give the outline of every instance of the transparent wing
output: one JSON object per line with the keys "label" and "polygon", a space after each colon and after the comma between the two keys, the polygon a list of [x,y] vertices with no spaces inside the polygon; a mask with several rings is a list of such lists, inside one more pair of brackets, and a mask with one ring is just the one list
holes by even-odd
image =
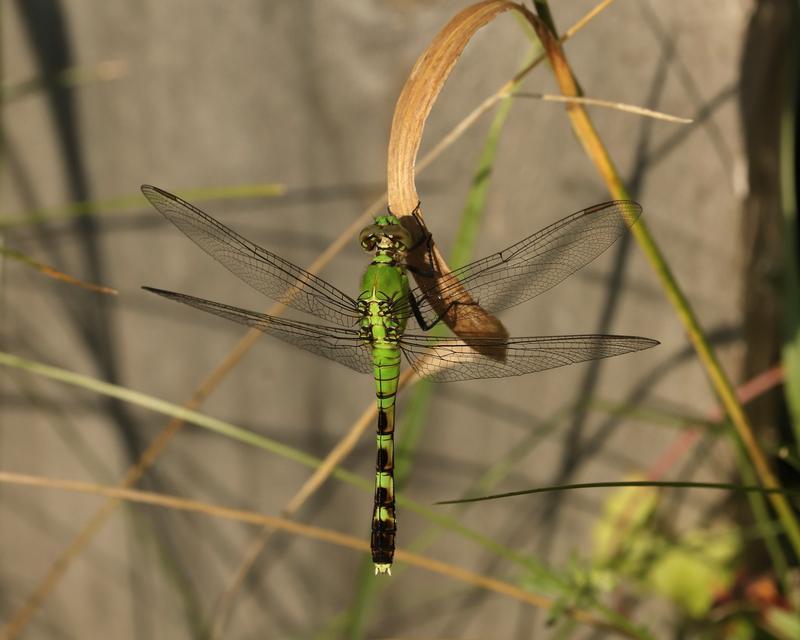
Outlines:
{"label": "transparent wing", "polygon": [[[593,206],[573,214],[547,227],[504,250],[464,266],[430,284],[414,288],[412,293],[418,302],[422,317],[429,325],[438,318],[431,301],[444,301],[444,307],[454,296],[459,283],[486,312],[494,313],[530,299],[548,290],[597,257],[618,239],[641,215],[641,205],[632,201],[612,201]],[[471,314],[470,306],[464,305],[454,310],[460,318]]]}
{"label": "transparent wing", "polygon": [[204,311],[254,328],[310,352],[324,357],[344,365],[360,373],[372,373],[373,367],[371,351],[359,337],[357,331],[296,321],[270,316],[215,302],[182,294],[149,287],[142,287],[146,290]]}
{"label": "transparent wing", "polygon": [[[571,364],[615,356],[646,349],[658,345],[658,341],[642,337],[606,335],[581,335],[513,338],[506,340],[486,338],[475,338],[466,343],[458,338],[423,335],[405,334],[400,342],[401,349],[417,374],[436,382],[443,382],[516,376]],[[502,361],[477,352],[470,344],[489,352],[502,352],[505,347],[506,358]]]}
{"label": "transparent wing", "polygon": [[359,317],[355,300],[320,278],[281,258],[244,238],[199,209],[170,193],[149,185],[142,185],[142,192],[155,208],[196,244],[247,284],[274,300],[332,323],[348,327],[353,326]]}

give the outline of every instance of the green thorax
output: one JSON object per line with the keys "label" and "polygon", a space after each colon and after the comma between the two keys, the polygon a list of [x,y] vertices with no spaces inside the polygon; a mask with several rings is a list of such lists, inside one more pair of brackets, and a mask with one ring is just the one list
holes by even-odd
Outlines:
{"label": "green thorax", "polygon": [[364,338],[377,347],[395,345],[403,332],[408,318],[407,310],[399,314],[395,310],[395,306],[408,307],[404,304],[408,297],[409,289],[404,263],[406,251],[410,243],[410,234],[401,225],[393,214],[375,217],[375,223],[365,228],[360,235],[361,244],[364,249],[375,254],[362,279],[359,303],[362,313],[361,327]]}

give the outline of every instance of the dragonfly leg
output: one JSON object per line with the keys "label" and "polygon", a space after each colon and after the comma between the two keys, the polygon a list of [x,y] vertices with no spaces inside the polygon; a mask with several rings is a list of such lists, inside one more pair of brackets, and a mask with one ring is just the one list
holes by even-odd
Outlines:
{"label": "dragonfly leg", "polygon": [[416,299],[413,293],[409,292],[409,302],[412,313],[414,316],[421,329],[427,331],[431,329],[441,320],[441,316],[435,320],[432,324],[428,324],[423,317],[419,308],[419,304]]}
{"label": "dragonfly leg", "polygon": [[416,276],[419,276],[425,278],[434,278],[441,274],[433,269],[428,270],[424,269],[421,269],[407,263],[403,267],[408,271],[409,271]]}
{"label": "dragonfly leg", "polygon": [[408,251],[413,251],[424,243],[428,252],[430,258],[432,259],[432,235],[428,230],[421,218],[420,211],[421,201],[418,201],[417,205],[411,214],[417,226],[417,231],[421,232],[412,245],[407,248]]}
{"label": "dragonfly leg", "polygon": [[[427,258],[427,263],[432,266],[436,264],[436,260],[433,251],[432,233],[429,232],[421,218],[419,212],[421,201],[420,201],[410,216],[414,218],[418,230],[421,231],[417,239],[406,251],[412,251],[424,244],[426,248]],[[406,263],[405,268],[415,275],[427,278],[435,278],[442,273],[434,268],[426,269],[422,269]]]}
{"label": "dragonfly leg", "polygon": [[462,302],[457,300],[449,303],[442,313],[437,316],[431,323],[426,322],[419,308],[419,304],[413,293],[409,292],[409,303],[413,315],[422,330],[429,331],[445,318],[451,310],[458,306],[475,306],[479,303],[473,302]]}

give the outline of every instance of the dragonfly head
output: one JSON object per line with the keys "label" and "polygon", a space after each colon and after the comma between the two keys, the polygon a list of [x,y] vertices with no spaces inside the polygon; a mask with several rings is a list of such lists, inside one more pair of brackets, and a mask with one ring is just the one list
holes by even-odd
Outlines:
{"label": "dragonfly head", "polygon": [[362,230],[359,239],[361,247],[368,252],[374,251],[396,253],[403,253],[412,245],[411,233],[401,225],[396,217],[392,215],[375,217],[375,222]]}

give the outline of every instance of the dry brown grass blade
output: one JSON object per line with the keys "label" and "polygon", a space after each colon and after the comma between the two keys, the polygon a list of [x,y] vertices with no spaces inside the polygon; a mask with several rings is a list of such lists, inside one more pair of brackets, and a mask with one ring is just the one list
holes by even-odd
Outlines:
{"label": "dry brown grass blade", "polygon": [[641,116],[673,123],[685,124],[692,123],[692,119],[675,116],[658,111],[634,105],[608,100],[587,97],[571,96],[526,92],[518,92],[512,95],[515,98],[532,98],[541,100],[547,102],[556,102],[563,103],[580,104],[588,106],[596,106],[616,110]]}
{"label": "dry brown grass blade", "polygon": [[[111,502],[126,501],[190,512],[257,525],[348,548],[365,553],[370,552],[367,540],[328,529],[302,524],[289,519],[252,512],[179,497],[118,487],[112,487],[85,482],[0,471],[0,483],[43,488],[57,489],[71,492],[103,496]],[[526,591],[512,584],[477,574],[459,567],[408,551],[398,549],[395,555],[396,560],[482,588],[507,596],[538,608],[549,609],[556,605],[554,600]],[[626,635],[624,631],[609,625],[589,612],[572,608],[564,613],[577,621]]]}
{"label": "dry brown grass blade", "polygon": [[4,256],[22,263],[32,268],[46,276],[94,292],[109,295],[117,295],[118,291],[110,287],[89,283],[67,274],[60,271],[54,267],[40,262],[20,252],[4,247],[0,246],[0,255]]}
{"label": "dry brown grass blade", "polygon": [[[92,539],[116,507],[118,500],[110,498],[87,522],[81,530],[52,564],[50,569],[9,622],[0,637],[4,640],[12,640],[26,625],[74,559]],[[418,172],[428,166],[463,135],[471,126],[499,100],[503,97],[511,86],[526,75],[546,58],[540,56],[474,109],[424,155],[418,164]],[[204,379],[184,406],[191,409],[198,408],[228,373],[250,349],[261,335],[257,330],[247,332],[220,364]],[[183,420],[172,419],[146,449],[137,464],[129,469],[122,483],[124,487],[133,486],[147,469],[161,454],[183,425]],[[387,202],[385,194],[378,198],[341,233],[307,270],[315,274],[331,260]],[[572,37],[616,0],[602,0],[566,31],[561,39],[562,43]],[[276,306],[268,312],[275,315],[280,313],[281,306]]]}

